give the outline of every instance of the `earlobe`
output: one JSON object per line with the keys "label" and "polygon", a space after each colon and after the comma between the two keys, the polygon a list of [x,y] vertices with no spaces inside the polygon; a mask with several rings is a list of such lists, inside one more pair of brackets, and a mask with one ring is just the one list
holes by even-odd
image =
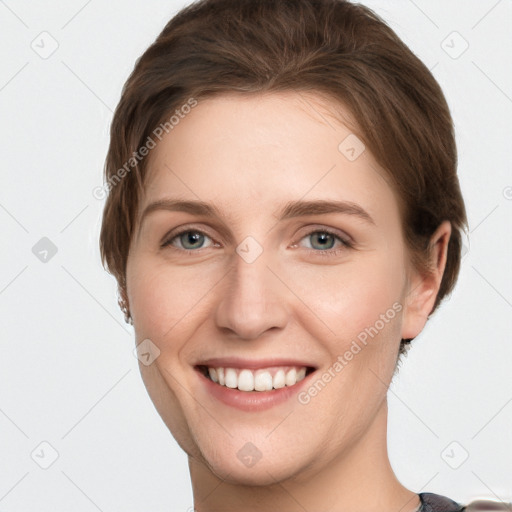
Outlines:
{"label": "earlobe", "polygon": [[133,324],[130,312],[129,305],[126,288],[122,288],[120,287],[118,291],[118,304],[120,308],[124,315],[126,323]]}
{"label": "earlobe", "polygon": [[430,240],[430,246],[431,250],[430,259],[431,271],[427,274],[421,274],[417,271],[413,270],[408,280],[408,284],[404,301],[405,305],[404,310],[402,328],[402,339],[413,339],[422,331],[434,306],[441,283],[446,264],[448,251],[448,246],[451,234],[451,223],[448,221],[443,221],[435,231]]}

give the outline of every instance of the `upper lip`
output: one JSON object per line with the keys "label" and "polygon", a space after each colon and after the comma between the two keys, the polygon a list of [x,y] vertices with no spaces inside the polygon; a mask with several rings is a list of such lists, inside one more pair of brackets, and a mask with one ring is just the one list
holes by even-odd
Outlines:
{"label": "upper lip", "polygon": [[254,359],[246,359],[238,357],[225,357],[223,358],[211,358],[200,361],[195,364],[195,366],[204,366],[216,368],[227,368],[250,369],[257,369],[281,366],[292,366],[312,368],[315,369],[315,366],[308,362],[290,358],[280,358]]}

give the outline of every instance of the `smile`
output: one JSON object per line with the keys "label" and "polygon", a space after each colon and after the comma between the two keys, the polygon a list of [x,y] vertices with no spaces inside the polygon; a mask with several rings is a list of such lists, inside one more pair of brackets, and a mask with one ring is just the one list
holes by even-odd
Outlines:
{"label": "smile", "polygon": [[198,368],[203,374],[213,382],[221,386],[246,392],[258,391],[262,392],[280,389],[286,386],[290,387],[303,380],[314,368],[303,366],[293,366],[289,367],[283,366],[277,366],[255,370],[251,369],[229,368],[206,366],[201,365]]}
{"label": "smile", "polygon": [[198,364],[194,368],[202,384],[202,388],[209,400],[214,399],[216,403],[220,402],[231,407],[247,412],[256,412],[263,411],[284,403],[297,396],[300,391],[310,380],[311,373],[315,372],[315,368],[302,363],[280,362],[269,361],[268,364],[242,362],[240,361],[212,360],[203,364]]}

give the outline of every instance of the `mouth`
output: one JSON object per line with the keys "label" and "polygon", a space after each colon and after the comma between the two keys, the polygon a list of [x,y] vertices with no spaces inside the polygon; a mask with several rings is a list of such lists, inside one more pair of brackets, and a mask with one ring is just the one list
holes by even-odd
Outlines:
{"label": "mouth", "polygon": [[301,366],[297,365],[285,366],[271,366],[257,369],[251,368],[236,368],[232,367],[201,365],[193,367],[207,379],[218,386],[247,393],[256,394],[263,392],[276,392],[281,389],[293,387],[314,372],[315,368],[311,366]]}

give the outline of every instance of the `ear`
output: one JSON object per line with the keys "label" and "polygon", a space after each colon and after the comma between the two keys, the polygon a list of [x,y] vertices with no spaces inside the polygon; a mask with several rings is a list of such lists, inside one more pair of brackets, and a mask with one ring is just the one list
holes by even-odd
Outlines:
{"label": "ear", "polygon": [[448,245],[451,234],[451,223],[448,221],[443,221],[433,234],[430,240],[431,254],[431,262],[432,272],[427,275],[421,275],[417,270],[412,269],[409,274],[404,303],[405,303],[402,326],[402,339],[413,339],[422,331],[434,306],[445,268],[447,259]]}
{"label": "ear", "polygon": [[131,324],[131,315],[130,311],[129,304],[126,287],[122,286],[118,286],[118,304],[125,317],[125,322]]}

